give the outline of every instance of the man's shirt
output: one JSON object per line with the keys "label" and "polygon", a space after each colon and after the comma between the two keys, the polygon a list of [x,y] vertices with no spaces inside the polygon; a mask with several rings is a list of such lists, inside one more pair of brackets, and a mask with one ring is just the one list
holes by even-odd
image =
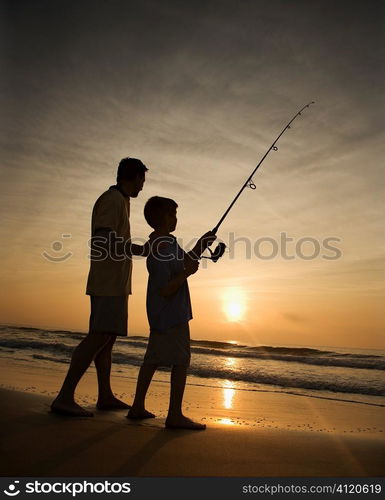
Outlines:
{"label": "man's shirt", "polygon": [[[97,248],[91,251],[91,261],[86,290],[86,294],[98,296],[119,296],[131,294],[132,264],[132,259],[128,256],[121,255],[118,259],[111,253],[109,245],[107,245],[108,252]],[[97,236],[98,230],[103,230],[104,236],[109,232],[113,232],[115,237],[120,237],[117,241],[129,241],[131,237],[129,220],[130,212],[130,199],[122,194],[116,186],[112,186],[100,196],[95,203],[92,214],[91,231],[91,237]],[[96,243],[101,249],[102,245],[96,239]],[[100,254],[103,254],[103,258],[100,258]]]}

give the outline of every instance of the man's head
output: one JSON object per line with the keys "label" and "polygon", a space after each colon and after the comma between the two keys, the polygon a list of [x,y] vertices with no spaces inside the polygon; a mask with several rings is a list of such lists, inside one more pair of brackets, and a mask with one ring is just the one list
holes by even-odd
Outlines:
{"label": "man's head", "polygon": [[167,198],[155,196],[148,200],[144,208],[144,215],[147,222],[153,229],[171,232],[175,230],[177,222],[176,212],[178,205],[174,200]]}
{"label": "man's head", "polygon": [[125,158],[120,161],[117,172],[117,183],[122,190],[127,196],[132,197],[137,197],[139,193],[142,189],[145,181],[145,173],[148,169],[139,159],[133,158]]}

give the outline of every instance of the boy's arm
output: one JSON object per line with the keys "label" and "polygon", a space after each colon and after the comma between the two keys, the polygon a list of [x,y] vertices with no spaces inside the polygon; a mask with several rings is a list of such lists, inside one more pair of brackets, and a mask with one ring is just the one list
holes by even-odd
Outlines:
{"label": "boy's arm", "polygon": [[197,272],[199,265],[198,260],[203,252],[216,240],[216,236],[211,230],[202,236],[191,251],[187,253],[184,262],[184,270],[167,283],[160,291],[161,296],[168,297],[174,294],[184,283],[189,276]]}
{"label": "boy's arm", "polygon": [[185,282],[188,277],[193,274],[198,270],[199,266],[199,262],[187,256],[186,257],[184,263],[185,269],[168,282],[164,287],[160,289],[160,295],[166,298],[174,294]]}
{"label": "boy's arm", "polygon": [[202,236],[201,236],[194,247],[188,254],[192,259],[199,259],[204,251],[216,240],[216,234],[211,231],[209,231]]}

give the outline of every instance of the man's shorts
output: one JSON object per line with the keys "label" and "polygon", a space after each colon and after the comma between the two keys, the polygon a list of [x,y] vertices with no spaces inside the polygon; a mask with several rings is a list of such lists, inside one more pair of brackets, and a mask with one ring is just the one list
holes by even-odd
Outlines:
{"label": "man's shorts", "polygon": [[127,336],[128,308],[128,296],[90,296],[91,302],[91,311],[89,325],[89,333],[104,334],[118,336]]}
{"label": "man's shorts", "polygon": [[189,366],[190,362],[190,340],[189,323],[187,322],[163,331],[151,331],[150,334],[146,353],[144,359],[144,364],[155,364],[159,366],[171,366],[176,365]]}

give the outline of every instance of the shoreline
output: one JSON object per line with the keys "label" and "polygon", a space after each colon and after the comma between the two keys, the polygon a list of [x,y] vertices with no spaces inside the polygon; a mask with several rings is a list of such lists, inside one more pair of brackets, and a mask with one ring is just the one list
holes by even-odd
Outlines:
{"label": "shoreline", "polygon": [[[60,387],[67,369],[66,365],[54,367],[21,360],[4,358],[0,366],[0,396],[2,404],[1,420],[3,451],[1,458],[1,475],[6,476],[146,476],[290,477],[319,476],[372,477],[385,475],[385,408],[346,401],[315,398],[279,392],[262,392],[237,390],[225,385],[220,388],[188,384],[185,392],[184,411],[187,416],[207,424],[206,431],[171,430],[163,428],[168,406],[169,384],[155,380],[148,391],[147,408],[158,416],[154,419],[132,422],[125,418],[126,411],[104,412],[95,410],[97,390],[96,375],[93,368],[86,373],[80,383],[76,394],[78,402],[95,413],[93,418],[63,417],[50,413],[49,407]],[[116,371],[112,374],[113,389],[117,396],[130,404],[134,395],[137,370],[133,369],[129,378]]]}
{"label": "shoreline", "polygon": [[327,476],[368,477],[383,476],[385,467],[385,439],[373,433],[369,435],[345,435],[339,432],[329,433],[322,431],[260,427],[256,429],[246,426],[211,424],[206,431],[169,430],[164,428],[164,417],[136,423],[124,418],[125,411],[105,412],[96,411],[93,418],[78,418],[57,416],[49,412],[50,397],[1,389],[0,394],[3,409],[0,419],[3,432],[3,453],[1,459],[1,476],[144,476],[214,476],[222,477]]}
{"label": "shoreline", "polygon": [[[224,381],[223,386],[213,386],[194,383],[194,377],[188,377],[184,399],[184,409],[187,415],[208,425],[217,423],[228,426],[262,427],[281,429],[310,429],[316,432],[326,431],[331,433],[338,432],[345,434],[375,434],[380,438],[385,437],[385,406],[359,401],[351,401],[337,398],[297,393],[296,391],[262,390],[251,390],[233,387],[231,381]],[[39,362],[34,364],[25,360],[2,358],[0,365],[0,389],[5,389],[47,396],[53,400],[59,390],[68,368],[66,364],[54,366],[50,363],[43,367]],[[169,393],[168,377],[160,380],[156,376],[151,384],[146,401],[148,409],[154,412],[161,418],[165,418],[167,413]],[[111,377],[114,394],[130,405],[133,400],[138,370],[132,366],[129,375],[113,369]],[[79,404],[92,410],[97,398],[97,381],[95,367],[91,366],[81,380],[76,392],[76,399]],[[340,411],[345,417],[341,420]]]}
{"label": "shoreline", "polygon": [[[221,423],[227,425],[238,425],[255,426],[263,424],[275,428],[305,428],[302,416],[308,414],[308,425],[315,430],[324,429],[324,422],[320,416],[324,416],[330,423],[330,432],[335,430],[347,433],[362,432],[377,432],[380,438],[385,432],[385,405],[343,399],[282,390],[246,389],[233,387],[232,382],[224,380],[222,386],[194,383],[195,377],[191,376],[187,378],[184,401],[184,407],[191,416],[198,420],[203,419],[207,423]],[[54,399],[69,367],[66,363],[54,365],[50,362],[43,366],[40,359],[36,363],[22,359],[1,358],[0,369],[0,388],[49,396]],[[161,417],[165,417],[167,413],[169,390],[168,377],[163,373],[155,376],[148,393],[147,400],[149,409]],[[124,372],[113,367],[111,378],[114,393],[130,405],[134,397],[138,368],[132,367]],[[83,406],[91,406],[96,402],[97,386],[95,369],[92,364],[81,380],[76,392],[76,401]],[[335,410],[344,412],[346,407],[359,408],[357,426],[351,418],[341,423]],[[360,417],[371,422],[371,426],[359,425]],[[384,420],[378,419],[375,415],[384,415]],[[315,408],[310,414],[308,408]]]}

